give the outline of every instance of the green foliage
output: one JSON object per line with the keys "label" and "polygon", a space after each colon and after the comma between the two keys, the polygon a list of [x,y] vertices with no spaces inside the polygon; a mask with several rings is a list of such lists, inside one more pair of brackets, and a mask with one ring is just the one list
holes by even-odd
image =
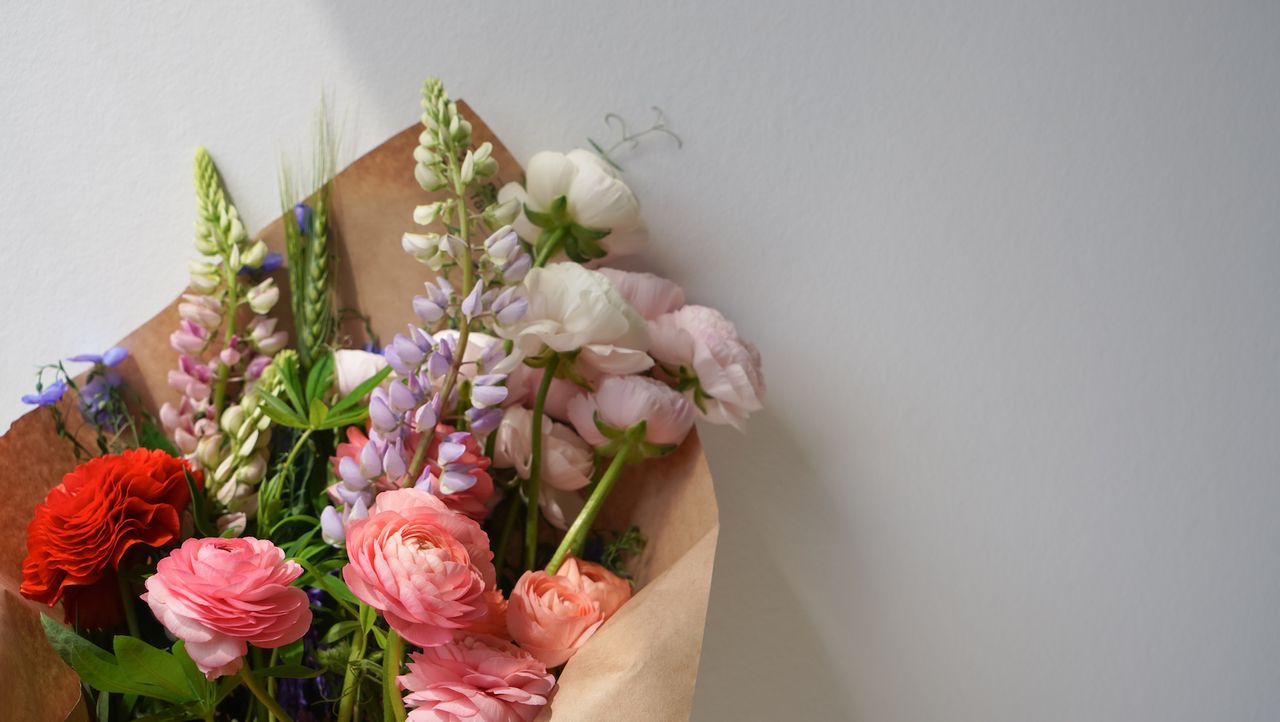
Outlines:
{"label": "green foliage", "polygon": [[632,525],[619,534],[611,541],[605,544],[601,560],[601,564],[616,575],[629,579],[630,575],[626,569],[626,563],[628,559],[643,552],[647,543],[647,539],[637,526]]}
{"label": "green foliage", "polygon": [[351,393],[330,404],[326,401],[333,384],[333,360],[331,355],[326,355],[304,376],[297,355],[284,352],[276,355],[273,365],[277,367],[282,381],[281,393],[260,395],[265,414],[278,424],[288,427],[307,430],[332,430],[363,422],[369,410],[360,401],[390,374],[390,368],[385,368],[358,386]]}
{"label": "green foliage", "polygon": [[90,688],[106,693],[141,696],[169,703],[172,707],[144,718],[155,720],[175,720],[198,719],[215,709],[218,701],[233,689],[235,685],[219,685],[209,682],[186,653],[182,642],[177,642],[171,651],[163,651],[131,636],[116,636],[113,640],[113,653],[104,650],[46,615],[42,615],[41,622],[51,646]]}

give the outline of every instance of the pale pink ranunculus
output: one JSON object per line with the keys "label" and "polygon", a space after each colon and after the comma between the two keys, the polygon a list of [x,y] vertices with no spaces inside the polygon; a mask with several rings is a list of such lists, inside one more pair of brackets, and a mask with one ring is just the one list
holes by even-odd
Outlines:
{"label": "pale pink ranunculus", "polygon": [[410,654],[407,674],[397,677],[400,686],[408,692],[404,698],[410,722],[530,722],[547,703],[555,685],[555,679],[542,662],[508,642],[496,638],[468,635],[443,645]]}
{"label": "pale pink ranunculus", "polygon": [[[509,393],[503,405],[507,407],[521,405],[527,408],[532,408],[544,373],[543,369],[533,368],[520,363],[508,374],[507,385]],[[568,404],[572,399],[586,394],[590,390],[562,378],[553,378],[544,401],[544,413],[554,419],[564,422],[568,421]]]}
{"label": "pale pink ranunculus", "polygon": [[640,315],[648,321],[685,306],[685,295],[682,287],[670,280],[647,272],[632,272],[611,268],[604,267],[597,269],[608,278],[620,295],[632,305]]}
{"label": "pale pink ranunculus", "polygon": [[662,383],[651,378],[638,376],[608,377],[599,383],[595,391],[570,403],[569,413],[574,426],[580,435],[589,443],[599,447],[609,442],[596,425],[596,418],[612,429],[622,431],[630,428],[642,421],[646,421],[645,442],[657,445],[679,444],[687,436],[694,422],[694,405],[681,394]]}
{"label": "pale pink ranunculus", "polygon": [[646,321],[618,293],[604,275],[575,263],[556,263],[530,270],[523,282],[528,302],[527,312],[512,325],[499,327],[498,332],[514,342],[513,357],[532,358],[549,351],[565,354],[575,354],[575,367],[587,375],[638,373],[652,367],[653,361],[645,352],[648,345]]}
{"label": "pale pink ranunculus", "polygon": [[566,531],[570,525],[582,511],[585,505],[585,500],[581,491],[565,491],[548,486],[541,489],[538,499],[539,508],[547,522],[560,531]]}
{"label": "pale pink ranunculus", "polygon": [[334,352],[334,363],[337,387],[340,395],[344,397],[349,394],[362,383],[372,377],[389,364],[383,355],[356,349],[341,349]]}
{"label": "pale pink ranunculus", "polygon": [[508,628],[514,640],[549,667],[555,667],[564,663],[596,633],[600,626],[630,598],[630,584],[599,565],[580,561],[570,557],[561,566],[554,576],[540,570],[526,571],[512,590],[507,610]]}
{"label": "pale pink ranunculus", "polygon": [[142,595],[161,624],[176,637],[184,641],[187,652],[209,679],[239,672],[249,643],[264,648],[277,648],[294,642],[307,633],[312,617],[306,592],[290,585],[304,571],[296,562],[284,560],[284,552],[271,542],[250,537],[230,538],[190,538],[157,564],[157,572],[145,581],[147,592]]}
{"label": "pale pink ranunculus", "polygon": [[[542,427],[543,433],[541,480],[551,487],[568,491],[579,489],[590,483],[594,464],[594,455],[591,447],[568,426],[553,421],[544,414]],[[532,462],[532,427],[533,411],[520,407],[511,407],[506,410],[497,430],[494,445],[494,464],[501,468],[514,468],[521,479],[529,478]]]}
{"label": "pale pink ranunculus", "polygon": [[[689,305],[653,320],[649,325],[652,354],[666,372],[678,378],[693,375],[702,394],[705,412],[699,410],[700,416],[713,423],[726,424],[743,431],[747,415],[761,409],[766,387],[761,369],[761,355],[754,345],[740,338],[734,325],[717,310],[703,306]],[[691,389],[686,392],[692,399],[696,391]]]}
{"label": "pale pink ranunculus", "polygon": [[366,519],[350,522],[346,531],[346,547],[350,563],[343,567],[343,579],[359,599],[383,614],[393,629],[415,645],[430,647],[449,643],[456,630],[464,629],[483,617],[487,610],[484,593],[493,586],[494,575],[487,537],[475,521],[446,507],[427,491],[404,489],[380,494]]}

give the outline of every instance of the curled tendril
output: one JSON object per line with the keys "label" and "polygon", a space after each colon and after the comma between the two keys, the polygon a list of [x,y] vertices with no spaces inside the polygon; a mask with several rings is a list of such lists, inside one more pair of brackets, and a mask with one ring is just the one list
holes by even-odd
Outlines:
{"label": "curled tendril", "polygon": [[633,133],[629,131],[626,120],[620,115],[612,112],[605,115],[604,119],[607,126],[619,135],[619,139],[606,149],[599,143],[592,139],[588,138],[588,142],[604,160],[621,172],[622,168],[611,155],[624,145],[629,150],[635,150],[644,136],[656,133],[666,135],[675,141],[678,149],[683,148],[683,141],[677,134],[668,127],[665,113],[657,106],[652,106],[655,116],[653,123],[646,129]]}

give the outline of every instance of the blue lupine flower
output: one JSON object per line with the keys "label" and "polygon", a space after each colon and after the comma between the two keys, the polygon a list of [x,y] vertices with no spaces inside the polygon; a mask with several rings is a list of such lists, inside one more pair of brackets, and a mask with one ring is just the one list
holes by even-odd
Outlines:
{"label": "blue lupine flower", "polygon": [[28,394],[21,397],[21,401],[24,403],[37,406],[49,406],[54,404],[61,399],[67,388],[67,384],[60,379],[55,381],[46,387],[34,394]]}
{"label": "blue lupine flower", "polygon": [[128,350],[121,347],[116,346],[109,349],[102,354],[82,354],[68,358],[68,361],[101,364],[107,367],[114,367],[128,357]]}

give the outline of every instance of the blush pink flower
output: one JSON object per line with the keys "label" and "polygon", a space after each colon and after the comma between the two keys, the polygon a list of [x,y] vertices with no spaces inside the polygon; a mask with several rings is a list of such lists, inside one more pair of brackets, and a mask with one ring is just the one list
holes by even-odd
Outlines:
{"label": "blush pink flower", "polygon": [[[532,408],[543,377],[543,371],[520,363],[508,376],[507,385],[509,393],[503,405],[509,408],[516,405]],[[586,394],[588,390],[570,381],[560,378],[553,378],[544,405],[544,413],[554,419],[561,421],[568,421],[568,404],[573,399]]]}
{"label": "blush pink flower", "polygon": [[726,424],[743,431],[748,415],[763,408],[765,390],[760,353],[755,346],[739,337],[735,326],[718,311],[704,306],[690,305],[660,317],[649,324],[651,352],[662,368],[695,403],[701,416],[712,423]]}
{"label": "blush pink flower", "polygon": [[429,493],[415,488],[380,493],[367,518],[350,523],[346,531],[349,562],[343,569],[344,580],[357,597],[384,615],[391,627],[409,641],[426,648],[446,644],[453,638],[455,631],[469,627],[488,613],[484,593],[493,586],[494,574],[487,536],[475,521],[450,509]]}
{"label": "blush pink flower", "polygon": [[555,685],[555,679],[542,663],[526,652],[503,640],[476,636],[464,636],[446,644],[411,654],[407,673],[396,679],[408,693],[403,700],[410,709],[407,719],[412,722],[530,722],[546,704]]}
{"label": "blush pink flower", "polygon": [[568,558],[554,576],[540,570],[525,572],[512,591],[508,606],[508,628],[513,638],[520,646],[550,667],[556,667],[566,662],[630,596],[630,585],[600,566]]}
{"label": "blush pink flower", "polygon": [[648,322],[685,305],[685,295],[683,289],[674,282],[650,273],[625,271],[611,268],[599,268],[598,270],[607,277],[621,296]]}
{"label": "blush pink flower", "polygon": [[595,446],[602,446],[610,442],[597,426],[597,419],[607,427],[615,431],[626,431],[642,421],[646,421],[645,442],[661,446],[679,444],[689,432],[694,422],[694,407],[682,394],[651,378],[638,376],[620,377],[607,377],[598,384],[597,391],[569,402],[569,415],[574,426],[583,439]]}
{"label": "blush pink flower", "polygon": [[144,600],[167,631],[185,642],[187,652],[209,679],[239,672],[249,643],[264,648],[276,648],[292,643],[306,634],[312,619],[307,593],[291,585],[303,572],[297,562],[284,560],[284,552],[268,540],[245,537],[189,539],[158,564],[156,573],[147,579]]}

